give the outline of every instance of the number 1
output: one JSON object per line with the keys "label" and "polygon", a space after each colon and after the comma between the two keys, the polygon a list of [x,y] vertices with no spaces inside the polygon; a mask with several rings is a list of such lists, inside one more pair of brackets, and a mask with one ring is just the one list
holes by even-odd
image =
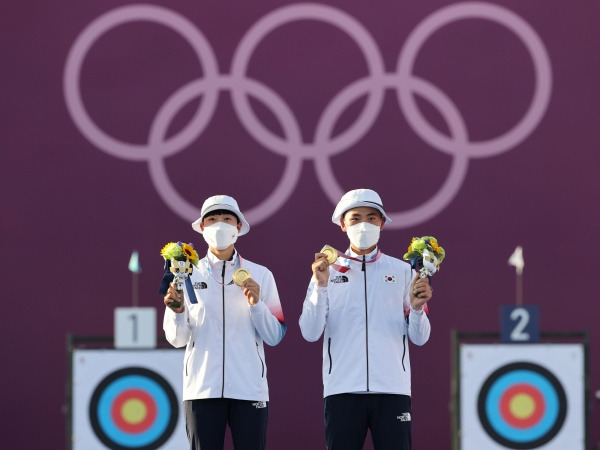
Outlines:
{"label": "number 1", "polygon": [[132,314],[128,316],[132,321],[133,323],[133,342],[137,342],[137,318],[138,320],[137,314]]}

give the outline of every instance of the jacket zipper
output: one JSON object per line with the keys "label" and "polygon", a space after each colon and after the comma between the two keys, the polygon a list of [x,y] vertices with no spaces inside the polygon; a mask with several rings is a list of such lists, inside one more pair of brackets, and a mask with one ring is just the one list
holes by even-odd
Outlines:
{"label": "jacket zipper", "polygon": [[262,370],[261,374],[261,378],[264,377],[264,363],[261,356],[260,356],[258,343],[256,342],[255,341],[257,353],[260,361],[261,361]]}
{"label": "jacket zipper", "polygon": [[[194,350],[190,350],[190,352],[188,356],[187,357],[185,364],[185,372],[186,378],[188,375],[188,364],[191,357],[191,352]],[[195,345],[195,341],[192,341],[192,349],[193,349]]]}
{"label": "jacket zipper", "polygon": [[222,393],[221,398],[224,398],[225,376],[225,284],[224,282],[226,262],[223,260],[222,275],[222,300],[223,322],[223,334],[222,338],[223,348],[223,354],[222,375]]}
{"label": "jacket zipper", "polygon": [[328,342],[328,347],[329,365],[329,372],[327,373],[331,374],[332,369],[332,365],[331,348],[331,337],[329,337]]}
{"label": "jacket zipper", "polygon": [[402,364],[403,370],[406,371],[404,363],[404,361],[406,350],[406,334],[404,334],[403,337],[403,347]]}
{"label": "jacket zipper", "polygon": [[366,267],[365,260],[366,256],[363,254],[362,270],[364,275],[364,292],[365,314],[365,326],[366,348],[366,370],[367,386],[366,391],[368,392],[370,391],[369,382],[369,354],[368,331],[368,320],[367,297],[367,286]]}

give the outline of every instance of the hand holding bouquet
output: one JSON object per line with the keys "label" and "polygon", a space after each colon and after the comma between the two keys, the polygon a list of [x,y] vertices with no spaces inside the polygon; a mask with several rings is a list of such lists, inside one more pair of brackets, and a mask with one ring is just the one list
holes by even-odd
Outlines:
{"label": "hand holding bouquet", "polygon": [[409,260],[413,269],[419,272],[421,278],[430,277],[439,270],[439,266],[445,257],[445,252],[443,248],[438,245],[437,239],[432,236],[424,236],[419,238],[413,237],[407,252],[403,257],[404,260]]}
{"label": "hand holding bouquet", "polygon": [[[191,265],[197,266],[199,259],[197,252],[194,249],[192,244],[183,243],[179,241],[178,243],[170,242],[163,247],[160,253],[166,261],[170,261],[169,270],[174,276],[173,281],[180,296],[182,294],[186,278],[192,273],[192,269]],[[179,302],[173,302],[169,304],[170,307],[179,308],[182,304]]]}

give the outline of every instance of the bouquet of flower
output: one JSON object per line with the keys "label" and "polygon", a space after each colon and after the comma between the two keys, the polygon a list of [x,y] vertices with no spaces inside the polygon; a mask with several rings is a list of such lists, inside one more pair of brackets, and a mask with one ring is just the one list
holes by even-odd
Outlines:
{"label": "bouquet of flower", "polygon": [[437,239],[432,236],[424,236],[420,238],[413,237],[407,252],[403,257],[404,260],[410,260],[412,269],[418,270],[421,278],[430,277],[437,271],[439,271],[439,267],[445,256],[445,252],[443,248],[438,245]]}
{"label": "bouquet of flower", "polygon": [[[191,265],[197,266],[199,259],[197,252],[194,249],[192,244],[183,243],[179,241],[178,243],[170,242],[163,247],[160,252],[164,259],[170,262],[169,271],[175,276],[173,281],[176,285],[177,291],[182,293],[186,278],[192,273],[192,269]],[[181,306],[180,302],[173,302],[169,305],[178,308]]]}

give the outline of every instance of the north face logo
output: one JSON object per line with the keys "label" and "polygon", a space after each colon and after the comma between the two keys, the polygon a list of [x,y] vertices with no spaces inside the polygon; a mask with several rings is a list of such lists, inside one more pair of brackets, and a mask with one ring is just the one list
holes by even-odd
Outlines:
{"label": "north face logo", "polygon": [[194,289],[207,289],[207,284],[204,282],[195,282],[194,285]]}
{"label": "north face logo", "polygon": [[337,276],[331,280],[330,281],[334,283],[343,283],[348,282],[348,278],[347,277],[342,275],[339,275]]}
{"label": "north face logo", "polygon": [[266,401],[257,401],[259,402],[252,403],[252,407],[253,406],[257,409],[259,409],[266,408],[267,404],[266,405]]}
{"label": "north face logo", "polygon": [[410,413],[406,412],[408,413],[403,413],[402,415],[398,416],[397,415],[397,419],[403,422],[407,422],[411,421],[411,417]]}

